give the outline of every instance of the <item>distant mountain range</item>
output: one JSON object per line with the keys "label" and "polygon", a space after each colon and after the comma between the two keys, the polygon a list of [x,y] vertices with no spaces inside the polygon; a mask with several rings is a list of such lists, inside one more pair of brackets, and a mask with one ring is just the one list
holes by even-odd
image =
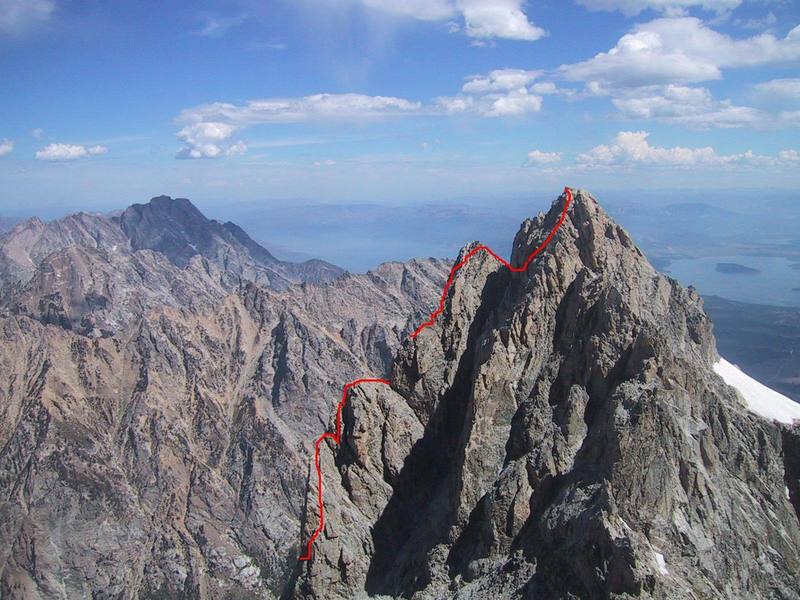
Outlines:
{"label": "distant mountain range", "polygon": [[97,250],[107,253],[127,254],[139,250],[152,250],[161,254],[177,267],[186,267],[195,255],[205,258],[230,274],[276,289],[285,289],[293,283],[331,281],[345,272],[338,267],[320,260],[311,260],[300,263],[280,261],[233,223],[222,223],[207,218],[188,200],[159,196],[144,204],[134,204],[117,216],[80,213],[47,223],[35,218],[19,223],[0,239],[0,278],[6,283],[27,281],[44,258],[55,251],[72,246]]}

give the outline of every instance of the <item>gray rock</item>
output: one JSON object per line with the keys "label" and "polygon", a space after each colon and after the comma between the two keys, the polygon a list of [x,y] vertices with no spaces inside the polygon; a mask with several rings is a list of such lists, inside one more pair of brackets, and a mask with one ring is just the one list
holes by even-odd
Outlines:
{"label": "gray rock", "polygon": [[[393,366],[392,388],[352,394],[346,429],[359,435],[324,453],[326,524],[312,560],[297,567],[295,598],[350,598],[364,595],[415,598],[698,598],[800,598],[800,523],[798,519],[798,432],[747,413],[737,394],[711,371],[716,353],[711,327],[698,294],[655,272],[624,230],[611,221],[589,194],[578,190],[563,228],[525,273],[512,273],[481,253],[459,272],[437,324],[403,345]],[[405,438],[407,426],[380,426],[372,407],[389,402],[399,414],[410,408],[424,428],[402,462],[402,468],[389,479],[376,453]],[[548,214],[524,222],[514,242],[512,264],[520,264],[554,226],[564,200],[562,196]],[[304,533],[313,530],[318,516],[310,509]],[[317,495],[310,481],[307,504]],[[369,439],[371,451],[357,437]]]}
{"label": "gray rock", "polygon": [[[91,245],[68,245],[44,256],[25,282],[13,285],[0,305],[0,490],[0,595],[11,598],[122,597],[276,598],[283,594],[300,550],[300,531],[311,442],[324,427],[347,379],[388,373],[396,349],[413,328],[414,318],[432,306],[449,268],[443,261],[429,260],[384,265],[373,273],[275,290],[252,283],[198,253],[180,268],[160,252],[144,249],[119,252]],[[401,439],[387,455],[389,468],[396,471],[405,447]]]}

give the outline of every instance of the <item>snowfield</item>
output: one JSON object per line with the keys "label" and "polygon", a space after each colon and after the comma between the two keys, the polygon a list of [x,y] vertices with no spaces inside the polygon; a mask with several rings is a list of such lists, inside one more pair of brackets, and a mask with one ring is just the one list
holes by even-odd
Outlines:
{"label": "snowfield", "polygon": [[729,385],[737,389],[743,397],[749,410],[762,417],[790,425],[795,421],[800,420],[800,404],[762,384],[741,371],[737,366],[721,357],[713,366],[714,371]]}

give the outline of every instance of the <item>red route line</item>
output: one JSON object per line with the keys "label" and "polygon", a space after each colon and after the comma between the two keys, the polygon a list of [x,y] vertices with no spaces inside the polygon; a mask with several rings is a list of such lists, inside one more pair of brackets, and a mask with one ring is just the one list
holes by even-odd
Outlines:
{"label": "red route line", "polygon": [[[521,267],[514,267],[490,248],[484,245],[480,245],[471,250],[460,262],[453,266],[443,290],[438,308],[432,312],[428,320],[420,325],[409,337],[415,338],[426,328],[434,324],[437,316],[443,312],[447,294],[453,282],[456,272],[464,267],[473,256],[482,251],[487,253],[512,272],[522,272],[526,271],[533,259],[544,250],[553,238],[565,219],[568,208],[573,198],[571,190],[565,186],[564,191],[566,199],[558,221],[543,242],[531,253]],[[337,406],[335,425],[335,432],[325,432],[316,439],[314,447],[314,463],[317,475],[318,489],[318,506],[320,515],[319,524],[308,540],[305,554],[298,558],[302,561],[310,561],[312,553],[312,546],[324,527],[323,481],[319,460],[319,449],[322,442],[326,439],[332,439],[338,446],[341,441],[341,416],[342,410],[347,400],[349,389],[365,383],[378,383],[390,386],[389,380],[376,378],[361,378],[344,384],[342,396]]]}
{"label": "red route line", "polygon": [[565,219],[568,208],[572,200],[572,191],[566,186],[564,190],[566,199],[558,221],[546,238],[527,258],[521,267],[514,267],[490,248],[484,245],[479,245],[469,252],[460,262],[453,266],[440,298],[439,307],[430,315],[429,320],[423,323],[411,334],[410,338],[415,338],[426,328],[433,325],[437,316],[443,312],[447,294],[454,280],[455,274],[475,255],[479,252],[484,251],[513,272],[525,272],[534,258],[543,251],[553,238]]}
{"label": "red route line", "polygon": [[378,383],[390,385],[389,380],[374,378],[362,378],[345,384],[342,396],[337,406],[335,426],[335,433],[327,432],[318,437],[315,443],[314,456],[314,461],[317,475],[318,485],[318,505],[320,513],[320,522],[307,543],[306,554],[299,557],[299,560],[306,561],[310,560],[312,546],[321,531],[324,527],[324,512],[322,482],[322,474],[319,463],[319,448],[324,439],[328,438],[333,440],[337,445],[341,442],[341,416],[342,410],[346,402],[348,393],[351,388],[366,383]]}

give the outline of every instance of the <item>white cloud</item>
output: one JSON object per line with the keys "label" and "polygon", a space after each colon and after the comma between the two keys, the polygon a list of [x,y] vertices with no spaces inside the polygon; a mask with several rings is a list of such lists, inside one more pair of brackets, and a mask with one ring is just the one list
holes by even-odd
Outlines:
{"label": "white cloud", "polygon": [[792,149],[788,149],[780,152],[778,154],[779,159],[786,162],[800,162],[800,153],[796,150]]}
{"label": "white cloud", "polygon": [[23,34],[49,19],[55,8],[54,0],[0,0],[0,34],[15,35]]}
{"label": "white cloud", "polygon": [[436,107],[446,113],[472,113],[487,117],[519,116],[540,111],[542,104],[542,95],[560,92],[553,82],[534,83],[535,79],[541,75],[541,71],[514,69],[497,69],[485,75],[471,75],[461,89],[463,93],[452,97],[440,97],[435,100]]}
{"label": "white cloud", "polygon": [[230,143],[229,141],[238,127],[226,123],[212,122],[198,122],[185,126],[177,133],[177,137],[186,144],[178,152],[176,157],[186,159],[214,158],[228,154],[239,154],[247,150],[243,142]]}
{"label": "white cloud", "polygon": [[261,123],[286,123],[316,120],[354,120],[373,119],[388,116],[418,112],[422,104],[395,97],[373,96],[350,94],[319,94],[296,98],[273,98],[248,101],[244,106],[220,102],[202,105],[183,110],[178,117],[178,122],[191,124],[213,122],[217,124],[239,127]]}
{"label": "white cloud", "polygon": [[542,71],[533,71],[518,69],[501,69],[492,71],[486,75],[476,75],[470,76],[462,88],[462,91],[470,93],[479,93],[516,90],[523,88],[532,83],[534,79],[541,75]]}
{"label": "white cloud", "polygon": [[669,84],[665,86],[647,86],[630,90],[621,90],[611,102],[625,117],[633,119],[655,119],[667,122],[678,123],[698,128],[708,128],[712,127],[729,128],[750,126],[754,127],[767,125],[771,120],[771,116],[763,111],[749,107],[733,105],[729,100],[716,101],[708,89]]}
{"label": "white cloud", "polygon": [[462,12],[466,26],[465,31],[470,37],[479,38],[498,38],[534,41],[546,35],[545,31],[529,21],[522,9],[520,0],[462,0],[457,3]]}
{"label": "white cloud", "polygon": [[589,82],[608,87],[636,86],[675,83],[687,83],[722,79],[722,68],[755,66],[800,60],[800,26],[795,27],[782,40],[770,34],[762,34],[744,39],[735,39],[710,29],[699,19],[691,17],[679,18],[663,18],[635,26],[630,33],[623,36],[611,50],[600,53],[588,60],[560,67],[559,72],[568,80]]}
{"label": "white cloud", "polygon": [[800,127],[800,110],[795,110],[793,111],[783,111],[779,113],[778,118],[779,121],[786,126],[796,126]]}
{"label": "white cloud", "polygon": [[236,128],[230,124],[217,122],[197,122],[182,128],[177,134],[179,138],[190,143],[196,143],[202,141],[213,141],[218,142],[227,140],[232,136]]}
{"label": "white cloud", "polygon": [[532,112],[537,112],[541,109],[542,103],[542,98],[523,90],[496,97],[494,95],[486,96],[491,105],[481,113],[487,116],[493,117],[510,116],[520,116]]}
{"label": "white cloud", "polygon": [[44,129],[40,128],[36,128],[31,131],[32,138],[39,140],[43,138],[44,134]]}
{"label": "white cloud", "polygon": [[246,153],[249,147],[242,141],[240,140],[227,147],[225,151],[226,155],[238,155]]}
{"label": "white cloud", "polygon": [[473,96],[461,96],[447,97],[439,97],[435,99],[436,106],[447,113],[463,113],[473,110],[475,103]]}
{"label": "white cloud", "polygon": [[[360,0],[362,5],[401,16],[428,21],[447,21],[449,32],[463,31],[470,37],[478,39],[487,39],[498,38],[529,41],[535,41],[547,33],[529,20],[523,9],[524,0]],[[459,18],[463,19],[463,27],[453,20]]]}
{"label": "white cloud", "polygon": [[628,16],[634,16],[645,10],[650,9],[670,14],[674,14],[691,7],[698,7],[710,11],[721,13],[727,12],[734,9],[740,5],[743,0],[577,0],[578,4],[595,11],[619,11]]}
{"label": "white cloud", "polygon": [[760,83],[755,85],[756,91],[765,96],[773,98],[777,96],[790,99],[796,99],[800,100],[800,78],[786,78],[782,79],[775,79]]}
{"label": "white cloud", "polygon": [[35,155],[37,159],[49,161],[70,161],[85,157],[88,153],[85,147],[80,145],[65,144],[59,143],[54,143],[47,146],[41,150],[37,151]]}
{"label": "white cloud", "polygon": [[768,14],[761,18],[738,19],[734,20],[734,24],[744,29],[755,30],[764,30],[773,27],[777,22],[777,18],[774,13],[770,11]]}
{"label": "white cloud", "polygon": [[558,152],[543,152],[538,150],[534,150],[529,152],[524,166],[541,166],[552,165],[561,161],[562,159],[562,153]]}
{"label": "white cloud", "polygon": [[[637,25],[619,40],[611,50],[600,53],[585,61],[559,67],[558,74],[568,80],[585,82],[584,93],[589,96],[608,96],[624,117],[632,119],[653,119],[699,128],[714,128],[793,126],[796,120],[790,113],[776,115],[754,107],[736,105],[729,99],[716,100],[705,87],[693,87],[686,84],[723,79],[723,69],[795,62],[800,60],[800,26],[794,27],[784,39],[766,33],[742,39],[736,39],[710,29],[699,19],[691,17],[663,18]],[[781,88],[788,93],[792,89],[795,79],[775,80],[774,88]]]}
{"label": "white cloud", "polygon": [[88,147],[81,145],[58,143],[53,143],[36,152],[35,156],[39,160],[58,162],[65,162],[107,153],[108,149],[106,147],[98,145]]}
{"label": "white cloud", "polygon": [[241,105],[218,102],[185,109],[179,114],[178,121],[186,124],[176,135],[184,144],[175,157],[187,159],[210,158],[244,153],[248,149],[244,142],[232,140],[236,132],[248,126],[271,123],[290,123],[316,120],[333,121],[358,121],[419,112],[422,104],[398,98],[355,94],[319,94],[298,98],[280,98],[253,100]]}
{"label": "white cloud", "polygon": [[556,94],[563,90],[559,90],[553,82],[549,81],[534,83],[533,85],[528,89],[534,93],[544,95],[552,94]]}
{"label": "white cloud", "polygon": [[473,114],[485,117],[498,117],[521,116],[540,111],[542,104],[542,97],[528,92],[525,88],[504,93],[495,93],[479,95],[460,95],[452,97],[440,97],[435,99],[436,107],[445,114],[454,114],[458,113]]}
{"label": "white cloud", "polygon": [[0,157],[10,154],[13,150],[14,144],[12,140],[6,138],[0,141]]}
{"label": "white cloud", "polygon": [[775,159],[765,156],[755,154],[749,150],[743,153],[728,155],[719,155],[712,147],[690,148],[678,146],[668,148],[653,146],[648,142],[649,133],[645,131],[619,132],[612,143],[599,145],[577,157],[577,164],[586,167],[597,167],[630,164],[689,167],[706,166],[721,166],[735,164],[764,165],[774,163]]}
{"label": "white cloud", "polygon": [[240,104],[217,102],[184,109],[175,120],[184,126],[175,134],[184,144],[176,154],[176,158],[213,158],[245,152],[248,146],[234,140],[235,136],[247,127],[267,124],[309,122],[359,122],[406,116],[444,116],[462,113],[486,117],[518,117],[541,110],[543,94],[572,93],[572,90],[561,90],[551,82],[532,83],[539,72],[506,69],[493,71],[487,75],[470,76],[462,88],[466,92],[450,97],[438,97],[430,104],[394,97],[353,94],[319,94],[295,98],[272,98],[253,100]]}

